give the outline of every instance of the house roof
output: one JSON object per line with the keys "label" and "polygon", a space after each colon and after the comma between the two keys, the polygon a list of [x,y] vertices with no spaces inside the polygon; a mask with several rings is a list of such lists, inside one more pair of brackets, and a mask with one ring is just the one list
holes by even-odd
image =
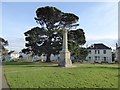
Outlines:
{"label": "house roof", "polygon": [[120,47],[117,47],[117,49],[120,49]]}
{"label": "house roof", "polygon": [[94,44],[87,48],[88,49],[111,49],[111,48],[101,43],[97,43],[99,44]]}
{"label": "house roof", "polygon": [[9,54],[20,54],[18,52],[14,51],[11,51],[7,54],[11,55]]}

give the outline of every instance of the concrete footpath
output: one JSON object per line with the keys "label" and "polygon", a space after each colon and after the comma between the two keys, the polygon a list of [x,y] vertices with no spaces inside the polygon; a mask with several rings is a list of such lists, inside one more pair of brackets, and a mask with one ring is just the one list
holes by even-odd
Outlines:
{"label": "concrete footpath", "polygon": [[0,90],[2,89],[2,65],[0,63]]}
{"label": "concrete footpath", "polygon": [[3,90],[10,90],[10,89],[7,83],[6,79],[4,75],[4,70],[2,65],[0,65],[0,89]]}

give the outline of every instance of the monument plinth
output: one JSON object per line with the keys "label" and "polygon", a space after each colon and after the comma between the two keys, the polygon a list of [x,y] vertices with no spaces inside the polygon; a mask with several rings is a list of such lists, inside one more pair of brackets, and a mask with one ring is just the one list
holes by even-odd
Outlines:
{"label": "monument plinth", "polygon": [[63,44],[62,51],[60,51],[60,57],[59,66],[64,67],[72,67],[72,63],[70,57],[70,52],[68,50],[68,41],[67,34],[67,30],[63,30]]}

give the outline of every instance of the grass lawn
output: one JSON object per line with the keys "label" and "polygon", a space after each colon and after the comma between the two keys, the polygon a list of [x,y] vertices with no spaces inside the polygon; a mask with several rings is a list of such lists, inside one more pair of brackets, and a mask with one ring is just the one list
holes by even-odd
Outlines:
{"label": "grass lawn", "polygon": [[79,67],[69,68],[63,68],[57,67],[57,64],[39,63],[34,63],[16,62],[10,62],[5,64],[4,66],[5,74],[9,85],[10,85],[11,88],[118,88],[118,65],[112,64],[75,64],[73,65],[77,66]]}

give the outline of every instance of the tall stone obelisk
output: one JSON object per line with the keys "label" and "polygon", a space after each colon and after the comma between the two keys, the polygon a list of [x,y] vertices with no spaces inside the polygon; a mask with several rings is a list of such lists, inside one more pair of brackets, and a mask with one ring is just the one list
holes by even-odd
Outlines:
{"label": "tall stone obelisk", "polygon": [[72,63],[70,57],[70,53],[68,49],[68,41],[67,34],[67,30],[63,30],[63,42],[62,51],[60,51],[60,57],[59,66],[64,67],[72,67]]}

